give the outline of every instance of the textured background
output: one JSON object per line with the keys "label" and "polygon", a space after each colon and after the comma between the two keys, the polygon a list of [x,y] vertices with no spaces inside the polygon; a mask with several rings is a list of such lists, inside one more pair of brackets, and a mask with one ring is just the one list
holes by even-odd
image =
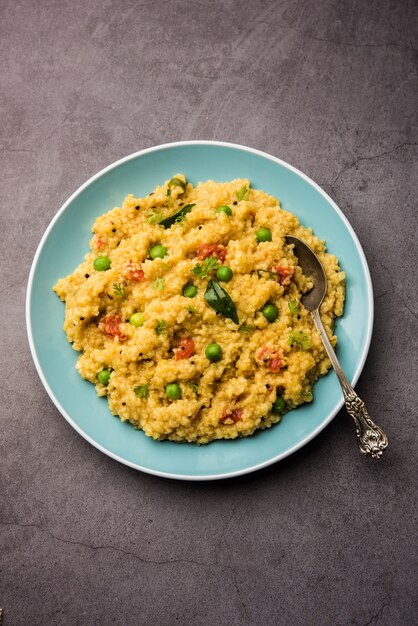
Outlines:
{"label": "textured background", "polygon": [[[284,626],[413,625],[417,576],[413,531],[416,520],[416,466],[411,462],[416,441],[417,233],[418,141],[418,3],[386,0],[175,1],[93,0],[56,1],[2,0],[0,17],[1,313],[0,339],[2,348],[0,459],[1,466],[0,531],[0,599],[5,625],[159,625],[222,626],[266,624]],[[357,389],[366,397],[370,412],[389,431],[390,449],[379,464],[359,457],[351,424],[344,412],[308,446],[280,464],[243,479],[204,484],[179,483],[143,475],[114,462],[83,441],[60,416],[44,392],[31,361],[24,326],[24,298],[29,266],[44,229],[68,195],[99,169],[129,153],[164,142],[192,138],[227,140],[266,150],[303,170],[335,198],[353,225],[366,251],[375,290],[376,318],[371,352]]]}

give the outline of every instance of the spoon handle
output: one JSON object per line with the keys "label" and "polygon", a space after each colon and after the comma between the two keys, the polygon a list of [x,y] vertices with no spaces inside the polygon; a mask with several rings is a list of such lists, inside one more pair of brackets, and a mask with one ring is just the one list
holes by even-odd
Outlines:
{"label": "spoon handle", "polygon": [[310,312],[314,322],[322,341],[342,388],[347,412],[351,415],[354,421],[358,440],[359,449],[362,454],[370,454],[372,458],[380,458],[384,449],[388,447],[388,440],[386,435],[382,429],[377,425],[373,421],[370,417],[364,402],[356,393],[346,377],[333,348],[323,324],[320,315],[318,308]]}

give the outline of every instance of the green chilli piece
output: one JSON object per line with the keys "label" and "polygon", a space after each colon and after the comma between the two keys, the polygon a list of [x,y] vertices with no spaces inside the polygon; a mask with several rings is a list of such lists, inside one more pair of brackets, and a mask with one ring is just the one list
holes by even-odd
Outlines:
{"label": "green chilli piece", "polygon": [[182,193],[186,192],[186,187],[187,183],[176,177],[174,177],[168,182],[167,189],[167,196],[171,196],[171,187],[177,186],[182,188]]}
{"label": "green chilli piece", "polygon": [[171,383],[167,385],[165,389],[167,397],[171,400],[176,400],[181,398],[181,390],[180,386],[176,383]]}
{"label": "green chilli piece", "polygon": [[93,266],[96,271],[105,271],[111,268],[111,262],[108,256],[98,256],[93,262]]}
{"label": "green chilli piece", "polygon": [[105,369],[100,371],[97,375],[98,381],[105,386],[107,386],[110,380],[111,373],[111,369]]}
{"label": "green chilli piece", "polygon": [[232,209],[227,205],[222,205],[216,209],[216,213],[223,213],[227,215],[227,216],[231,216],[232,214]]}

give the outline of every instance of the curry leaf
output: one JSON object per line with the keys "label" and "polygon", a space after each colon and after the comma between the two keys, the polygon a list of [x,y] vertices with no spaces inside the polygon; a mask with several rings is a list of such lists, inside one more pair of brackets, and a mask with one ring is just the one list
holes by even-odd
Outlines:
{"label": "curry leaf", "polygon": [[185,215],[189,213],[196,204],[188,204],[177,212],[159,222],[159,225],[164,227],[166,229],[170,228],[172,225],[180,220],[182,221],[184,219]]}
{"label": "curry leaf", "polygon": [[232,320],[236,324],[240,324],[235,305],[228,293],[215,280],[211,279],[208,284],[204,297],[208,305],[217,312]]}

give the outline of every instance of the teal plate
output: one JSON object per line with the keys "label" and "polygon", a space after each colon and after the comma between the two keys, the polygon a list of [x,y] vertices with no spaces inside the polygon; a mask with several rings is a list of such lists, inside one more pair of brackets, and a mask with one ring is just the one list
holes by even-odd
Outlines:
{"label": "teal plate", "polygon": [[318,237],[327,241],[328,250],[337,256],[347,276],[347,296],[344,317],[337,323],[338,355],[349,379],[355,384],[362,370],[370,343],[373,321],[373,296],[369,270],[360,244],[350,224],[335,203],[319,186],[298,170],[273,156],[242,146],[218,142],[193,141],[168,144],[144,150],[119,160],[92,177],[69,198],[58,212],[47,229],[36,252],[29,277],[26,307],[28,337],[33,358],[41,380],[54,404],[76,431],[102,452],[127,465],[151,474],[173,478],[191,480],[221,479],[251,472],[280,460],[303,446],[325,427],[343,405],[341,390],[333,372],[320,379],[314,388],[314,401],[287,414],[281,423],[248,438],[214,442],[203,446],[155,441],[110,414],[106,399],[97,397],[94,386],[80,378],[75,368],[78,355],[67,341],[63,331],[64,305],[51,290],[57,279],[71,273],[87,252],[93,222],[97,216],[120,204],[128,192],[140,197],[148,194],[154,187],[178,172],[183,172],[192,183],[209,179],[226,181],[239,177],[249,177],[252,187],[262,189],[280,199],[284,208],[296,214],[305,226],[311,226]]}

